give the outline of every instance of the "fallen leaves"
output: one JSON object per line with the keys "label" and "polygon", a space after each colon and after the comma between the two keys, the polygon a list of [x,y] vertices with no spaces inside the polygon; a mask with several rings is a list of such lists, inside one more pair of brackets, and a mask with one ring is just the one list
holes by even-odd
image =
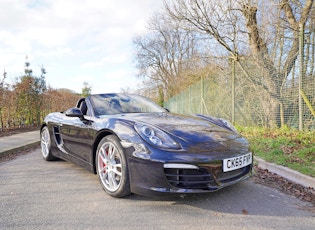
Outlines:
{"label": "fallen leaves", "polygon": [[292,195],[302,200],[310,202],[315,206],[315,189],[310,187],[308,187],[308,188],[298,184],[296,184],[274,173],[269,172],[268,170],[262,169],[256,166],[255,170],[255,174],[254,178],[255,182],[279,189],[287,194]]}
{"label": "fallen leaves", "polygon": [[249,214],[247,210],[243,209],[242,212],[242,214],[247,215]]}

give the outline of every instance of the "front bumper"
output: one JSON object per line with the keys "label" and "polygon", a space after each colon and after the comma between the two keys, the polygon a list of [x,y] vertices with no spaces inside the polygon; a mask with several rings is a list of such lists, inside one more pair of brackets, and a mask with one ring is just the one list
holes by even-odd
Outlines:
{"label": "front bumper", "polygon": [[[236,170],[228,172],[223,172],[222,167],[222,160],[218,160],[211,162],[195,162],[192,164],[180,162],[182,163],[171,162],[173,163],[147,160],[133,157],[129,157],[128,161],[130,176],[131,191],[136,194],[147,196],[167,196],[191,193],[200,193],[213,192],[225,187],[238,183],[241,181],[246,179],[252,175],[252,164]],[[195,166],[196,167],[186,167],[190,165]]]}

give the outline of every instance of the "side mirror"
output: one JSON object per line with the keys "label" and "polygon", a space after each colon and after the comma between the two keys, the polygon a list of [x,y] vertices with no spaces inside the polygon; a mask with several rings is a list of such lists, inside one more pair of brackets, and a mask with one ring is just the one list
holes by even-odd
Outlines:
{"label": "side mirror", "polygon": [[65,111],[65,115],[69,117],[77,117],[81,119],[84,119],[84,116],[82,112],[79,108],[71,108]]}

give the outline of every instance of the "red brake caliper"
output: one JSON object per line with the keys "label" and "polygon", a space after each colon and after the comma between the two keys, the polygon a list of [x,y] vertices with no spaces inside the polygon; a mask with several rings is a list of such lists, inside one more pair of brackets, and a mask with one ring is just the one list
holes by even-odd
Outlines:
{"label": "red brake caliper", "polygon": [[[105,166],[106,168],[106,164],[105,163],[101,158],[103,169],[104,174],[106,171]],[[108,150],[107,148],[105,153],[108,157]]]}

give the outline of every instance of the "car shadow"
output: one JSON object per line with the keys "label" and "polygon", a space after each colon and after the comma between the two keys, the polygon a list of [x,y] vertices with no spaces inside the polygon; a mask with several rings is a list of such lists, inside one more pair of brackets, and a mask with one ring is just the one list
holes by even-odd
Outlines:
{"label": "car shadow", "polygon": [[[210,193],[194,194],[182,195],[175,197],[165,197],[161,198],[155,197],[146,197],[137,195],[133,195],[127,198],[127,199],[135,201],[141,200],[142,201],[149,201],[170,202],[170,205],[179,207],[190,206],[205,210],[209,210],[221,213],[239,214],[248,215],[286,216],[309,216],[311,212],[315,213],[315,209],[311,203],[301,201],[294,197],[284,194],[276,189],[255,183],[253,179],[249,179],[233,186],[227,187],[215,192]],[[283,208],[284,206],[289,208]]]}
{"label": "car shadow", "polygon": [[148,205],[162,210],[168,208],[173,213],[181,212],[183,210],[192,208],[195,210],[214,212],[219,215],[228,214],[234,214],[254,216],[276,216],[281,217],[314,216],[315,209],[310,202],[304,202],[296,198],[283,193],[276,189],[255,183],[254,179],[251,178],[235,185],[227,187],[215,192],[198,194],[190,194],[167,197],[150,197],[134,194],[128,196],[124,198],[115,198],[108,195],[104,192],[99,183],[97,176],[74,164],[61,160],[57,160],[53,163],[43,161],[38,154],[36,157],[45,165],[46,170],[57,171],[67,176],[74,175],[82,181],[88,181],[91,183],[89,188],[94,195],[101,197],[106,202],[110,202],[117,204],[122,202],[135,208],[141,210]]}

